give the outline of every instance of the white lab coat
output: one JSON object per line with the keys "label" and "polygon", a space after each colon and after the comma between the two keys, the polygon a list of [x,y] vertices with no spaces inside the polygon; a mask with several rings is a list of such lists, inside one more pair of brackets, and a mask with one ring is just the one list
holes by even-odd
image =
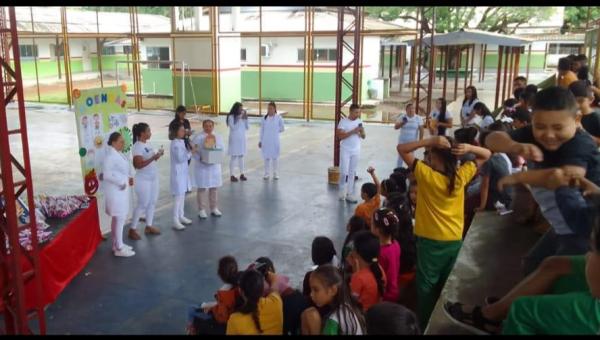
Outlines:
{"label": "white lab coat", "polygon": [[[198,151],[193,153],[193,169],[195,182],[194,185],[196,188],[203,189],[214,188],[222,186],[222,173],[221,164],[210,164],[202,162],[200,152],[203,147],[207,134],[203,132],[193,138],[191,142],[192,145],[198,145]],[[217,148],[223,149],[224,145],[221,137],[215,134],[216,144]]]}
{"label": "white lab coat", "polygon": [[279,157],[280,151],[280,139],[279,134],[285,130],[283,118],[278,114],[276,114],[272,117],[267,116],[266,118],[262,117],[261,120],[260,139],[263,158],[268,159],[275,159]]}
{"label": "white lab coat", "polygon": [[171,195],[178,196],[184,195],[190,189],[189,170],[188,160],[189,160],[191,156],[190,152],[186,149],[184,139],[175,139],[171,141],[170,150],[170,185]]}
{"label": "white lab coat", "polygon": [[[105,203],[105,211],[108,216],[127,216],[129,211],[130,196],[129,195],[129,178],[134,176],[134,171],[131,164],[126,155],[118,151],[111,146],[108,146],[103,165],[103,171]],[[125,185],[125,189],[121,190],[122,185]]]}
{"label": "white lab coat", "polygon": [[232,115],[228,119],[229,128],[228,153],[229,156],[244,156],[246,153],[246,132],[249,128],[248,119],[242,119],[240,115],[236,124],[235,119]]}

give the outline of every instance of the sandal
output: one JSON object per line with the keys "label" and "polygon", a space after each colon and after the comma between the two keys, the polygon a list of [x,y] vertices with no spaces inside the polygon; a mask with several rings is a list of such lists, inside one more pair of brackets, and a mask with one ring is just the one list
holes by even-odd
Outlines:
{"label": "sandal", "polygon": [[444,305],[444,311],[451,321],[460,326],[480,335],[486,335],[495,334],[499,332],[501,326],[501,322],[488,319],[483,316],[481,310],[481,306],[474,306],[471,312],[465,312],[463,308],[465,305],[458,302],[453,303],[448,301]]}

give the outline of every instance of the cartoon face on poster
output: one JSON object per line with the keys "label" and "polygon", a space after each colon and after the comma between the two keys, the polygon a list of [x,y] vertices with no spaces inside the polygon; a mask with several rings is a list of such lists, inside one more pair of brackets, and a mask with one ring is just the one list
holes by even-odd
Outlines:
{"label": "cartoon face on poster", "polygon": [[79,154],[81,158],[81,162],[85,193],[89,195],[95,195],[101,185],[99,179],[102,173],[103,160],[108,147],[107,142],[111,133],[117,131],[125,138],[124,154],[131,150],[132,138],[131,130],[127,127],[126,86],[122,85],[113,87],[81,90],[77,89],[73,90],[73,95],[79,138]]}

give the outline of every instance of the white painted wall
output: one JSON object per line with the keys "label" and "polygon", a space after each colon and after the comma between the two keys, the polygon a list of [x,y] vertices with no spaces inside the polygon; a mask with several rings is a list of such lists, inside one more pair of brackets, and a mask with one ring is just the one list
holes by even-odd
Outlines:
{"label": "white painted wall", "polygon": [[172,59],[179,61],[184,61],[192,69],[209,69],[212,67],[211,52],[211,43],[210,38],[175,38],[174,58]]}

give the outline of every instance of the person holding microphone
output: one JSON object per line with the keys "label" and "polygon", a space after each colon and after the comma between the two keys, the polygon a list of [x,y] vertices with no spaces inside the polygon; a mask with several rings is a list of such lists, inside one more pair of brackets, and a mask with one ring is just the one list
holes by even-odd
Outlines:
{"label": "person holding microphone", "polygon": [[[400,129],[400,133],[399,137],[398,144],[404,144],[412,142],[423,139],[424,133],[424,126],[422,117],[416,114],[415,105],[410,101],[406,106],[406,115],[400,115],[394,127],[396,130]],[[397,167],[400,168],[404,163],[402,159],[398,155]]]}
{"label": "person holding microphone", "polygon": [[103,165],[103,173],[105,200],[105,211],[107,215],[111,216],[111,232],[113,240],[112,249],[115,256],[120,257],[128,257],[136,255],[131,247],[123,243],[123,230],[125,221],[129,211],[129,192],[128,187],[133,185],[133,170],[126,155],[122,153],[124,146],[124,139],[119,132],[113,132],[109,137],[107,150]]}
{"label": "person holding microphone", "polygon": [[[360,138],[365,139],[366,135],[360,117],[360,107],[356,104],[351,104],[348,117],[341,119],[337,127],[336,133],[340,141],[340,168],[339,191],[339,196],[340,200],[345,200],[350,203],[357,203],[358,201],[354,195],[354,190],[355,176],[361,145]],[[346,193],[346,184],[349,186]]]}
{"label": "person holding microphone", "polygon": [[141,238],[137,232],[137,228],[141,215],[145,212],[146,226],[144,232],[150,235],[159,235],[161,230],[153,226],[154,210],[158,199],[159,189],[159,182],[158,169],[156,161],[164,155],[164,149],[161,147],[157,152],[148,141],[152,135],[150,127],[147,123],[142,122],[133,125],[133,165],[136,170],[134,189],[137,197],[137,206],[134,212],[131,226],[129,230],[128,237],[133,240],[140,240]]}

